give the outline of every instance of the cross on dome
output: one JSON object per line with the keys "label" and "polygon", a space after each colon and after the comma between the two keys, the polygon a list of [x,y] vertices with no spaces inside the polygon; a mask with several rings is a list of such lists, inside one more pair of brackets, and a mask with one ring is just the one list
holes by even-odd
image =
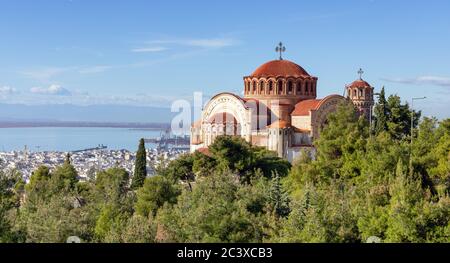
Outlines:
{"label": "cross on dome", "polygon": [[283,60],[282,56],[282,52],[285,52],[286,50],[286,49],[282,42],[280,42],[276,48],[275,51],[279,53],[279,60]]}
{"label": "cross on dome", "polygon": [[364,73],[364,72],[361,67],[357,73],[359,74],[360,81],[361,79],[362,81],[362,76]]}

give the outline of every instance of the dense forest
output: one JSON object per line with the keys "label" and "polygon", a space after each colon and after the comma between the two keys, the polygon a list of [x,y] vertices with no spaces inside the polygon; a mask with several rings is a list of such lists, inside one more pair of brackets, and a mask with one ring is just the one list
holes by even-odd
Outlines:
{"label": "dense forest", "polygon": [[[77,236],[84,242],[366,242],[370,240],[377,242],[450,242],[450,119],[421,118],[420,112],[414,112],[394,94],[386,99],[383,91],[374,109],[374,121],[371,126],[364,118],[358,118],[352,103],[339,105],[338,110],[328,117],[328,124],[321,132],[320,138],[315,141],[315,151],[304,151],[299,159],[292,165],[264,148],[252,146],[241,138],[224,136],[217,138],[207,153],[186,154],[171,162],[159,165],[156,176],[147,177],[141,163],[137,163],[134,177],[119,167],[99,172],[87,181],[79,181],[77,172],[71,164],[69,156],[63,165],[52,171],[43,166],[36,170],[26,184],[15,171],[0,172],[0,242],[65,242],[69,236]],[[412,132],[410,123],[412,113],[414,118]],[[144,155],[141,144],[140,156]]]}

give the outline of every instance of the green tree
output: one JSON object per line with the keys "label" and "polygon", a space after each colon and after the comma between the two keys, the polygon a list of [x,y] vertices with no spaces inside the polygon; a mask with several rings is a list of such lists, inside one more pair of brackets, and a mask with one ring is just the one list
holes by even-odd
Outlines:
{"label": "green tree", "polygon": [[139,144],[138,150],[136,154],[135,167],[132,183],[131,185],[132,189],[137,189],[141,187],[144,183],[144,181],[147,176],[146,159],[146,155],[145,142],[143,138],[141,138]]}
{"label": "green tree", "polygon": [[376,103],[374,111],[375,122],[374,133],[378,135],[379,134],[384,131],[387,131],[387,101],[385,95],[385,90],[383,86],[379,94],[377,103]]}
{"label": "green tree", "polygon": [[137,200],[135,208],[137,214],[141,215],[145,218],[156,215],[156,211],[161,207],[167,202],[174,205],[177,201],[177,197],[180,193],[178,186],[174,185],[170,180],[163,176],[154,176],[146,179],[142,188],[139,189],[137,193]]}
{"label": "green tree", "polygon": [[47,243],[62,243],[66,242],[67,238],[71,236],[78,236],[85,242],[92,239],[91,226],[89,222],[89,216],[85,208],[79,203],[80,201],[75,194],[62,192],[53,195],[45,199],[41,199],[31,205],[27,202],[21,210],[21,226],[26,230],[26,241],[36,243],[44,242]]}
{"label": "green tree", "polygon": [[282,177],[286,176],[291,166],[287,160],[278,157],[275,152],[269,151],[262,147],[253,146],[242,138],[234,136],[218,136],[209,148],[216,163],[217,164],[216,169],[223,172],[226,171],[231,171],[238,174],[242,182],[249,183],[257,170],[260,170],[265,176],[269,178],[276,172]]}
{"label": "green tree", "polygon": [[90,228],[88,215],[84,205],[84,200],[79,196],[77,191],[78,177],[76,170],[71,164],[69,155],[63,165],[55,169],[51,174],[48,168],[44,167],[40,167],[32,174],[29,184],[25,186],[26,193],[26,197],[19,213],[20,219],[18,227],[26,232],[26,242],[65,242],[68,237],[73,235],[81,237],[84,240],[88,240],[92,237]]}
{"label": "green tree", "polygon": [[421,208],[423,204],[423,192],[420,181],[408,175],[401,159],[399,159],[395,175],[395,178],[390,185],[389,191],[391,196],[387,222],[388,226],[386,233],[386,238],[388,242],[423,242],[420,231],[420,226]]}
{"label": "green tree", "polygon": [[70,189],[74,189],[78,181],[78,174],[75,168],[71,163],[70,158],[70,154],[67,154],[66,159],[63,165],[56,168],[51,177],[54,181],[57,188],[55,191],[56,192],[63,188]]}
{"label": "green tree", "polygon": [[265,177],[270,178],[276,173],[281,179],[288,175],[291,165],[286,159],[278,157],[274,151],[270,151],[263,147],[259,147],[253,146],[251,150],[253,156],[252,161],[250,165],[246,170],[247,171],[244,175],[244,181],[250,182],[252,177],[255,175],[255,171],[260,170]]}
{"label": "green tree", "polygon": [[192,189],[191,182],[195,181],[195,174],[193,170],[194,162],[194,155],[190,154],[183,154],[176,159],[170,162],[167,167],[161,170],[161,175],[169,179],[173,184],[177,184],[180,181],[187,183],[190,189]]}
{"label": "green tree", "polygon": [[160,242],[257,242],[262,240],[262,230],[260,226],[261,222],[255,215],[249,212],[239,199],[239,190],[241,186],[236,177],[229,174],[218,173],[203,178],[195,184],[192,191],[188,191],[184,190],[178,199],[178,203],[172,206],[167,203],[159,210],[157,215],[158,227],[156,240]]}
{"label": "green tree", "polygon": [[101,242],[112,243],[117,243],[122,241],[122,233],[126,226],[130,214],[124,213],[120,207],[114,204],[110,203],[104,205],[101,210],[95,226],[95,235],[97,239]]}
{"label": "green tree", "polygon": [[121,242],[130,243],[154,243],[156,237],[157,225],[153,216],[145,217],[136,214],[130,217],[121,233]]}
{"label": "green tree", "polygon": [[89,210],[92,215],[91,219],[94,225],[93,229],[95,240],[101,242],[123,242],[123,237],[122,236],[126,228],[128,220],[133,214],[134,210],[135,196],[133,191],[130,191],[129,184],[129,175],[127,171],[122,168],[115,167],[98,173],[96,178],[93,195],[91,199],[92,205]]}
{"label": "green tree", "polygon": [[387,105],[386,109],[387,113],[387,128],[392,137],[398,140],[406,138],[410,136],[411,130],[411,114],[414,114],[413,128],[417,127],[421,114],[420,110],[419,112],[411,111],[409,107],[408,103],[402,104],[399,96],[395,95],[390,95],[387,100]]}
{"label": "green tree", "polygon": [[216,160],[217,164],[217,168],[223,171],[229,170],[235,172],[239,174],[243,174],[252,163],[252,158],[251,145],[241,137],[231,136],[219,136],[213,141],[215,142],[208,147],[210,151]]}
{"label": "green tree", "polygon": [[412,163],[414,170],[421,175],[423,184],[430,188],[434,194],[438,192],[442,196],[449,193],[450,185],[450,130],[445,128],[445,122],[450,119],[444,120],[439,124],[437,119],[425,117],[420,124],[418,130],[417,138],[412,146]]}
{"label": "green tree", "polygon": [[111,168],[104,171],[98,172],[95,183],[96,202],[105,203],[111,202],[114,203],[119,203],[126,197],[129,190],[129,174],[125,169],[114,167],[116,168]]}
{"label": "green tree", "polygon": [[[42,182],[50,179],[50,171],[48,167],[44,166],[39,166],[37,170],[33,171],[29,182],[25,187],[27,191],[28,193],[36,188],[40,187]],[[41,189],[44,190],[45,192],[45,189]]]}
{"label": "green tree", "polygon": [[18,186],[22,184],[22,180],[19,174],[13,171],[12,172],[4,173],[0,171],[0,243],[11,242],[15,242],[22,241],[23,238],[20,232],[15,229],[14,228],[15,221],[17,216],[17,210],[19,207],[20,201],[19,203],[20,194],[21,194]]}
{"label": "green tree", "polygon": [[338,105],[336,112],[329,114],[327,126],[321,131],[320,136],[314,143],[317,150],[316,162],[314,164],[320,176],[325,178],[354,177],[358,176],[362,173],[358,161],[364,153],[366,142],[369,137],[368,124],[364,117],[358,118],[354,107],[352,103],[346,102],[343,104]]}
{"label": "green tree", "polygon": [[78,182],[78,176],[77,172],[73,166],[68,158],[67,158],[63,165],[56,167],[54,171],[50,172],[49,168],[45,166],[40,166],[37,170],[33,172],[31,176],[30,181],[25,187],[27,199],[26,200],[27,205],[31,205],[43,201],[49,200],[54,195],[64,193],[70,193],[75,190]]}
{"label": "green tree", "polygon": [[193,154],[193,159],[192,170],[195,174],[196,176],[200,176],[200,177],[204,176],[208,176],[209,174],[213,173],[216,167],[217,166],[216,161],[214,158],[207,155],[199,152],[198,151]]}
{"label": "green tree", "polygon": [[292,210],[286,221],[283,222],[283,227],[278,241],[287,242],[311,242],[315,243],[320,242],[359,242],[360,240],[358,231],[357,222],[352,210],[352,200],[354,200],[354,193],[352,184],[347,182],[348,179],[338,179],[322,185],[315,186],[310,182],[303,186],[301,193],[295,196],[292,201]]}
{"label": "green tree", "polygon": [[270,202],[273,207],[274,211],[277,216],[284,217],[288,216],[290,212],[290,208],[289,206],[290,200],[287,193],[284,189],[281,182],[280,177],[276,172],[275,176],[271,179],[269,193],[269,198]]}

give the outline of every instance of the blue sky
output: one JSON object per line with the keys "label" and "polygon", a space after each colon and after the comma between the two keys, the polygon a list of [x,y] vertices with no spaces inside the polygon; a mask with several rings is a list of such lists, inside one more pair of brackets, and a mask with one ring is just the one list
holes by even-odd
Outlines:
{"label": "blue sky", "polygon": [[415,106],[423,110],[424,114],[442,118],[450,116],[450,1],[382,1],[378,0],[306,1],[224,1],[52,0],[0,0],[0,103],[46,104],[69,103],[78,105],[109,104],[168,106],[176,98],[191,98],[194,91],[202,91],[206,97],[225,90],[241,94],[243,87],[242,77],[249,74],[262,63],[277,58],[274,47],[281,40],[287,48],[284,57],[301,65],[311,74],[319,78],[318,95],[322,97],[332,93],[342,94],[344,86],[357,78],[357,71],[361,66],[365,72],[363,78],[378,89],[384,85],[388,94],[397,93],[405,100],[419,96],[427,96],[427,100],[415,102]]}

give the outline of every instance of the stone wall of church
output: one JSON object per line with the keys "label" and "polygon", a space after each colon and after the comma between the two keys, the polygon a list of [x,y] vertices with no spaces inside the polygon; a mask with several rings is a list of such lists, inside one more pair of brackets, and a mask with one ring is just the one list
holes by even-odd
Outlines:
{"label": "stone wall of church", "polygon": [[303,145],[311,145],[312,143],[312,142],[311,138],[310,133],[300,132],[295,132],[293,135],[292,141],[292,145],[300,146]]}
{"label": "stone wall of church", "polygon": [[251,142],[253,145],[267,147],[268,143],[268,134],[262,134],[254,135],[252,134],[251,138]]}
{"label": "stone wall of church", "polygon": [[277,152],[278,156],[281,157],[285,158],[287,153],[287,149],[289,148],[291,144],[292,130],[291,128],[286,128],[282,129],[278,128],[269,128],[268,144],[267,146],[269,150],[271,150]]}
{"label": "stone wall of church", "polygon": [[308,114],[308,116],[292,116],[292,126],[302,130],[311,130],[311,118]]}

